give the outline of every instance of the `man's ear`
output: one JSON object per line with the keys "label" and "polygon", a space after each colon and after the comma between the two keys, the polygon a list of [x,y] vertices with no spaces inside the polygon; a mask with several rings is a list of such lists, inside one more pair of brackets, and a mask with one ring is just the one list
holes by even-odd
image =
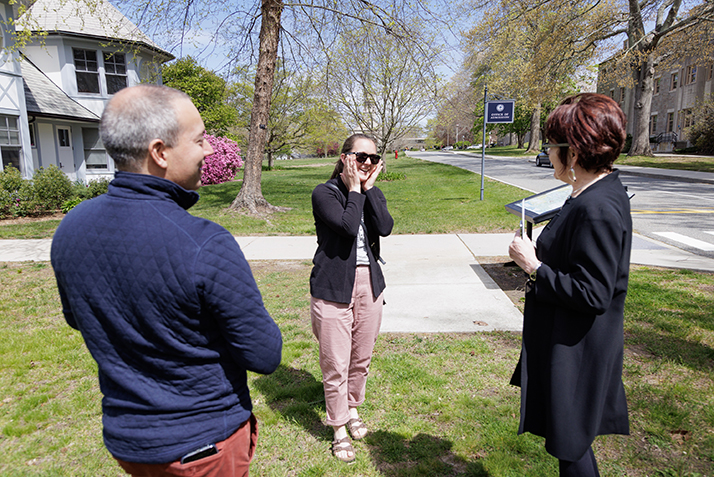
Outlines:
{"label": "man's ear", "polygon": [[152,165],[164,170],[168,168],[168,162],[166,158],[166,151],[167,147],[164,142],[160,139],[155,139],[150,142],[149,149],[149,161]]}

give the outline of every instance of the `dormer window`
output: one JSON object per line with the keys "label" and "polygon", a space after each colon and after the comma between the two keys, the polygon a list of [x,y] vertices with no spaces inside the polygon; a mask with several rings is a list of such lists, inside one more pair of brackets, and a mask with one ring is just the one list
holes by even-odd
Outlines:
{"label": "dormer window", "polygon": [[[77,92],[82,93],[107,94],[110,95],[115,93],[127,86],[127,76],[126,57],[124,53],[112,52],[101,52],[101,56],[102,64],[98,60],[98,51],[73,48],[74,61],[77,84]],[[104,84],[106,87],[105,93],[101,90]]]}
{"label": "dormer window", "polygon": [[78,92],[83,93],[100,93],[99,84],[99,77],[97,57],[96,51],[92,50],[74,49],[73,47],[73,52]]}
{"label": "dormer window", "polygon": [[103,52],[105,73],[106,77],[107,89],[108,94],[113,94],[126,87],[127,85],[126,67],[125,56],[123,53],[113,53]]}

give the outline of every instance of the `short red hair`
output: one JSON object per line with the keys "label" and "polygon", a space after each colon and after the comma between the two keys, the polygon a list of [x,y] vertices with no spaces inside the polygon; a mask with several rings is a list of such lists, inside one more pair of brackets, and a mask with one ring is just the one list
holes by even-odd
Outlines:
{"label": "short red hair", "polygon": [[[548,140],[554,143],[568,143],[578,154],[578,162],[580,166],[589,171],[599,172],[612,170],[612,165],[619,155],[623,147],[626,137],[626,117],[617,103],[609,97],[601,94],[591,93],[582,93],[566,98],[549,116],[546,123],[545,133]],[[563,160],[560,149],[557,156]]]}

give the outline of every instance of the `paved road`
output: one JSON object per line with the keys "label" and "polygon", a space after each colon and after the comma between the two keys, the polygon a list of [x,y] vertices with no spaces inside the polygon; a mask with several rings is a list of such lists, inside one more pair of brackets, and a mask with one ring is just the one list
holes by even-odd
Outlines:
{"label": "paved road", "polygon": [[[714,174],[679,174],[669,177],[655,177],[641,174],[653,174],[653,169],[635,168],[623,166],[621,180],[634,195],[631,202],[634,229],[638,234],[701,256],[714,258],[714,181]],[[485,176],[533,192],[541,192],[563,184],[553,177],[552,168],[537,167],[529,159],[488,156],[486,160]],[[461,154],[450,152],[409,152],[414,157],[453,165],[481,174],[481,156],[476,154]],[[655,170],[659,174],[675,174],[665,170]]]}

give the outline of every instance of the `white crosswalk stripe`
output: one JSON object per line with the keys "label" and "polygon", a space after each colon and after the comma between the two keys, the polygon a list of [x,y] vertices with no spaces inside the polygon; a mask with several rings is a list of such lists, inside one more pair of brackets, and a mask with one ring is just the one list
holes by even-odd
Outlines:
{"label": "white crosswalk stripe", "polygon": [[[700,240],[689,237],[685,235],[673,232],[655,232],[655,234],[660,236],[683,244],[704,251],[714,251],[714,244]],[[714,234],[714,231],[707,231],[706,233]]]}

